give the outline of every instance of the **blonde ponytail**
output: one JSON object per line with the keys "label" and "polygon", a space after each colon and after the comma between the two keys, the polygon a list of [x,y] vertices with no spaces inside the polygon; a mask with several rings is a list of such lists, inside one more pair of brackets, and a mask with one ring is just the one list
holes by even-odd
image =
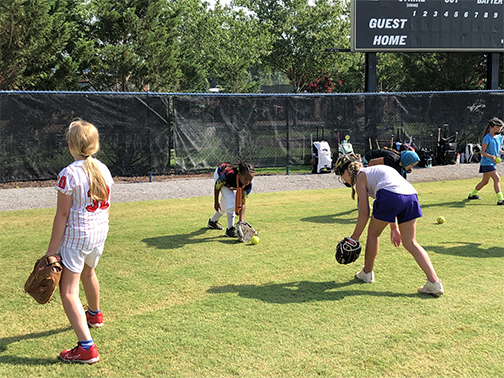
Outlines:
{"label": "blonde ponytail", "polygon": [[350,182],[352,189],[352,199],[355,199],[355,195],[356,191],[355,190],[355,186],[357,179],[357,175],[359,171],[363,166],[362,162],[358,161],[354,161],[349,164],[347,170],[349,171],[350,175]]}
{"label": "blonde ponytail", "polygon": [[83,165],[85,171],[88,175],[89,180],[90,196],[93,199],[99,201],[108,201],[109,191],[105,179],[96,161],[93,157],[89,156],[86,159]]}
{"label": "blonde ponytail", "polygon": [[352,189],[352,199],[355,199],[355,191],[354,186],[356,182],[357,178],[357,174],[359,170],[363,167],[361,156],[360,154],[347,154],[341,156],[336,162],[334,167],[334,171],[336,175],[341,176],[343,175],[345,170],[349,170],[351,182],[350,182]]}

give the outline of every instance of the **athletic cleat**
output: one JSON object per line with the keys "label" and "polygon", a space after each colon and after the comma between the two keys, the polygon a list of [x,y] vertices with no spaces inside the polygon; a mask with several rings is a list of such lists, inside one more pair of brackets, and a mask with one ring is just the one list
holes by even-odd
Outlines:
{"label": "athletic cleat", "polygon": [[504,200],[499,200],[497,203],[497,205],[504,205]]}
{"label": "athletic cleat", "polygon": [[226,231],[225,236],[230,237],[237,237],[237,232],[235,227],[230,228],[226,229]]}
{"label": "athletic cleat", "polygon": [[96,314],[97,315],[91,315],[87,310],[86,313],[86,317],[89,328],[99,328],[103,326],[103,315],[101,311]]}
{"label": "athletic cleat", "polygon": [[210,229],[223,230],[223,227],[216,221],[211,221],[211,219],[209,219],[208,224],[208,228]]}
{"label": "athletic cleat", "polygon": [[419,292],[423,293],[430,294],[437,297],[443,294],[444,292],[443,286],[440,280],[433,283],[428,280],[427,280],[426,284],[418,289]]}
{"label": "athletic cleat", "polygon": [[481,200],[482,198],[477,195],[471,195],[471,193],[468,197],[469,200]]}
{"label": "athletic cleat", "polygon": [[95,343],[87,351],[79,345],[71,350],[65,350],[61,352],[60,357],[63,361],[70,362],[83,363],[92,364],[99,361],[99,357]]}
{"label": "athletic cleat", "polygon": [[361,271],[357,272],[355,275],[356,278],[365,282],[366,283],[373,283],[374,281],[374,272],[372,271],[369,273],[365,273],[364,270],[364,266]]}

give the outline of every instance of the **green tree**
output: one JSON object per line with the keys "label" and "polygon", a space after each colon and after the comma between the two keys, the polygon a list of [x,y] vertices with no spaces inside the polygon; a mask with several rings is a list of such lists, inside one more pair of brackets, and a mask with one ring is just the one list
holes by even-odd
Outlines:
{"label": "green tree", "polygon": [[411,53],[379,54],[379,80],[386,91],[432,91],[455,90],[480,90],[486,88],[487,67],[486,54],[476,52],[472,53]]}
{"label": "green tree", "polygon": [[149,89],[155,91],[177,91],[181,75],[179,64],[179,43],[176,32],[176,28],[180,22],[179,15],[168,6],[166,0],[91,0],[87,17],[88,40],[92,40],[94,44],[94,59],[90,60],[90,66],[87,76],[97,90],[122,91],[140,91]]}
{"label": "green tree", "polygon": [[230,7],[221,7],[217,5],[210,15],[215,28],[218,32],[212,42],[213,47],[209,51],[209,76],[227,92],[238,93],[256,92],[260,84],[259,80],[258,71],[263,64],[262,59],[270,53],[272,40],[268,31],[259,24],[257,19],[241,9],[234,9]]}
{"label": "green tree", "polygon": [[52,90],[77,89],[79,78],[77,73],[78,63],[72,55],[68,47],[75,47],[75,43],[71,44],[77,2],[70,0],[0,0],[0,89],[9,90]]}
{"label": "green tree", "polygon": [[[222,6],[218,2],[213,9],[207,3],[196,0],[179,0],[179,6],[184,6],[183,20],[180,30],[185,66],[189,57],[193,67],[197,73],[195,83],[199,86],[198,90],[206,90],[211,86],[217,85],[223,92],[244,93],[257,91],[259,84],[258,69],[262,64],[262,58],[268,54],[271,48],[271,40],[269,33],[257,19],[243,9],[234,8],[230,6]],[[186,81],[192,80],[190,76],[186,76]],[[197,89],[193,86],[192,91]]]}
{"label": "green tree", "polygon": [[264,58],[264,63],[270,70],[283,72],[288,77],[296,92],[305,92],[310,84],[327,76],[336,84],[336,91],[341,87],[342,77],[347,69],[342,67],[352,66],[354,58],[345,54],[336,54],[328,53],[325,49],[333,47],[344,48],[349,46],[350,22],[348,4],[331,0],[316,0],[313,4],[306,0],[236,0],[236,4],[246,7],[255,14],[261,25],[269,30],[274,39],[273,46],[269,55]]}
{"label": "green tree", "polygon": [[208,27],[208,17],[207,10],[208,4],[203,3],[199,0],[175,0],[170,2],[172,9],[180,14],[180,22],[177,27],[177,31],[180,41],[180,65],[181,75],[179,83],[179,90],[182,92],[205,92],[208,88],[208,77],[207,66],[204,64],[207,60],[204,45],[204,39],[210,30]]}

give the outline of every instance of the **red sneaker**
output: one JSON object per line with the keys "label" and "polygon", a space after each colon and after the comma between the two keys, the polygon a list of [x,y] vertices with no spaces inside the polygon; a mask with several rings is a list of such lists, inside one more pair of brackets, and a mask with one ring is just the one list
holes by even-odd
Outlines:
{"label": "red sneaker", "polygon": [[63,361],[83,363],[92,364],[99,360],[99,356],[97,351],[97,347],[94,343],[88,350],[83,349],[80,345],[70,350],[65,350],[61,352],[60,357]]}
{"label": "red sneaker", "polygon": [[91,328],[98,328],[103,326],[103,315],[101,311],[96,314],[97,315],[91,315],[87,310],[86,312],[86,317],[88,325]]}

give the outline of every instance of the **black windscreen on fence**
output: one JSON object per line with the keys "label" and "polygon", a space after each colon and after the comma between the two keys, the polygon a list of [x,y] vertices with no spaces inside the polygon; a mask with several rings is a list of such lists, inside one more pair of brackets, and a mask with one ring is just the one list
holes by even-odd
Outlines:
{"label": "black windscreen on fence", "polygon": [[29,180],[54,179],[61,169],[73,161],[66,144],[65,133],[69,124],[74,117],[79,117],[93,123],[100,132],[100,151],[96,156],[108,166],[114,176],[147,175],[152,172],[162,172],[170,169],[170,143],[169,98],[162,96],[155,97],[117,94],[82,93],[15,93],[0,93],[0,174],[2,182]]}
{"label": "black windscreen on fence", "polygon": [[339,95],[239,96],[175,96],[173,101],[174,113],[174,133],[175,169],[179,171],[190,171],[212,168],[224,161],[234,161],[238,158],[254,163],[258,167],[285,167],[311,164],[311,142],[322,139],[328,142],[336,157],[339,145],[347,135],[354,151],[363,154],[370,149],[389,147],[397,141],[411,143],[417,148],[435,149],[439,139],[456,133],[460,145],[481,141],[486,121],[495,116],[502,117],[504,110],[504,91],[494,92],[410,93],[396,94]]}
{"label": "black windscreen on fence", "polygon": [[370,149],[382,148],[396,142],[412,142],[416,148],[435,149],[440,138],[457,135],[458,149],[462,151],[466,143],[480,143],[486,122],[491,117],[504,117],[504,91],[496,91],[307,95],[251,95],[67,92],[0,92],[0,182],[54,179],[60,170],[72,161],[65,140],[65,130],[74,117],[80,117],[94,124],[100,132],[101,150],[97,157],[109,166],[113,176],[139,176],[199,172],[214,169],[220,162],[232,162],[240,159],[251,162],[257,167],[275,167],[306,166],[310,171],[312,156],[311,152],[312,141],[323,140],[328,142],[335,157],[338,153],[338,145],[347,135],[355,153],[363,154]]}

